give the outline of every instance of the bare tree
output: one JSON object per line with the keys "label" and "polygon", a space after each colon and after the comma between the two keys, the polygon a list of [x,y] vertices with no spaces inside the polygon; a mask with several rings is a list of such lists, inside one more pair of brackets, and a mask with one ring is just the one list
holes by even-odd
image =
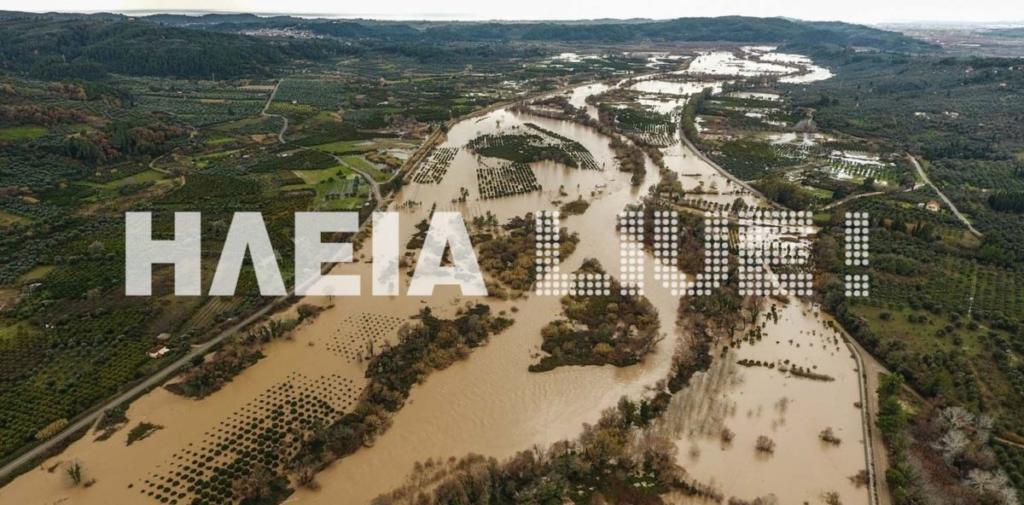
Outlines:
{"label": "bare tree", "polygon": [[1006,474],[1002,471],[995,472],[977,469],[974,469],[970,471],[966,480],[966,484],[980,495],[991,497],[998,503],[1005,505],[1016,505],[1018,502],[1017,492],[1008,478]]}
{"label": "bare tree", "polygon": [[825,493],[825,497],[824,500],[827,505],[841,505],[839,494],[835,491],[832,491]]}

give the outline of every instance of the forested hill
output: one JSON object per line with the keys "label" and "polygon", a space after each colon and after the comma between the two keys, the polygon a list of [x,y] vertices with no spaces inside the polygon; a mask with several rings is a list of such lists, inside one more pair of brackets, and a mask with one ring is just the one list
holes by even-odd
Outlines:
{"label": "forested hill", "polygon": [[[39,78],[98,78],[108,73],[195,78],[223,78],[267,74],[271,68],[293,59],[312,59],[364,50],[385,50],[412,46],[439,48],[446,43],[475,44],[558,42],[626,43],[651,41],[688,42],[713,41],[784,45],[820,45],[867,48],[885,51],[918,52],[935,50],[934,46],[898,33],[845,23],[806,22],[779,18],[726,17],[712,18],[686,18],[662,21],[541,22],[515,23],[439,22],[400,22],[306,19],[286,16],[262,17],[249,14],[212,14],[203,16],[159,15],[135,18],[114,14],[36,14],[0,11],[0,69],[27,72]],[[263,28],[290,29],[306,34],[300,37],[249,37],[239,32]]]}
{"label": "forested hill", "polygon": [[715,18],[685,18],[663,21],[590,24],[533,23],[521,24],[469,24],[429,27],[424,31],[430,37],[474,39],[499,36],[511,39],[550,41],[636,42],[648,40],[659,41],[715,41],[782,44],[799,43],[823,43],[841,46],[858,46],[890,51],[926,51],[934,49],[926,43],[900,34],[857,25],[842,23],[814,23],[778,18],[719,17]]}
{"label": "forested hill", "polygon": [[164,26],[131,19],[86,18],[80,19],[18,18],[9,14],[0,17],[0,69],[28,72],[36,78],[99,78],[107,73],[198,78],[227,78],[268,73],[270,68],[296,58],[316,58],[338,53],[345,48],[339,44],[319,39],[305,40],[256,38],[229,33]]}
{"label": "forested hill", "polygon": [[261,24],[279,27],[288,26],[307,29],[315,33],[344,37],[384,37],[393,39],[424,38],[440,41],[540,41],[567,42],[578,41],[601,42],[678,41],[721,41],[751,43],[823,43],[848,47],[863,47],[889,51],[914,52],[935,50],[934,46],[898,33],[852,24],[837,22],[807,22],[782,18],[761,18],[734,16],[707,18],[684,18],[661,21],[636,20],[622,21],[613,20],[566,22],[483,23],[479,22],[428,22],[406,23],[396,22],[308,20],[284,16],[261,18],[251,15],[210,14],[205,16],[155,15],[146,18],[167,25],[196,26],[229,29],[233,26],[250,26]]}

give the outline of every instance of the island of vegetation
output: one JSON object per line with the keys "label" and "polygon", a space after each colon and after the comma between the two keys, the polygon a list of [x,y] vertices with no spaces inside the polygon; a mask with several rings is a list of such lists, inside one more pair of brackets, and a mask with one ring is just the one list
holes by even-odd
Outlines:
{"label": "island of vegetation", "polygon": [[[563,296],[561,302],[565,318],[553,321],[544,327],[541,332],[543,338],[542,349],[547,354],[537,363],[530,366],[530,372],[544,372],[561,366],[582,365],[603,365],[628,366],[638,363],[647,353],[651,352],[662,337],[659,332],[660,326],[657,311],[645,297],[622,294],[618,281],[611,279],[608,293],[587,295],[582,293]],[[601,278],[608,275],[596,260],[587,259],[575,273],[577,277]]]}
{"label": "island of vegetation", "polygon": [[[537,279],[536,258],[536,220],[531,212],[524,217],[513,217],[506,224],[498,226],[493,214],[478,217],[472,221],[474,233],[472,240],[479,254],[478,262],[482,270],[499,284],[489,283],[489,295],[501,298],[517,298],[532,289]],[[559,258],[563,260],[573,253],[579,241],[578,235],[568,233],[563,227],[560,234]]]}

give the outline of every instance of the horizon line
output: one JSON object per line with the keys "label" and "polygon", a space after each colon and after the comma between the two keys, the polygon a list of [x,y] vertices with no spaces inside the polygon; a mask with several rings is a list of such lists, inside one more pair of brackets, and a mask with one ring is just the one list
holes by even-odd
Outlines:
{"label": "horizon line", "polygon": [[392,15],[381,13],[368,13],[364,14],[350,13],[279,12],[191,9],[131,9],[109,10],[8,10],[0,9],[0,12],[39,14],[79,14],[83,15],[114,14],[130,17],[147,17],[157,15],[177,15],[197,17],[208,15],[251,15],[264,18],[279,17],[292,17],[311,20],[352,20],[406,22],[426,21],[431,22],[502,22],[506,23],[547,22],[657,21],[681,19],[708,19],[732,17],[743,17],[759,19],[783,19],[807,22],[839,22],[872,26],[893,25],[947,25],[977,26],[992,25],[1024,26],[1024,19],[1011,21],[909,20],[892,20],[868,22],[839,19],[807,19],[788,16],[760,16],[741,14],[727,14],[712,16],[631,17],[627,18],[611,17],[587,18],[511,18],[477,17],[469,13],[425,13]]}

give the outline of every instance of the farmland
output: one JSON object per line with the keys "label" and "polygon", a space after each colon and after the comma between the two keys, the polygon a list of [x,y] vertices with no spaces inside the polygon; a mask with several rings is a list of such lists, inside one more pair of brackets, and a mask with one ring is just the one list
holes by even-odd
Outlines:
{"label": "farmland", "polygon": [[[2,14],[0,21],[0,372],[0,460],[30,471],[4,488],[20,503],[142,501],[166,503],[367,503],[408,475],[421,489],[394,502],[661,503],[669,490],[715,503],[862,503],[889,484],[894,505],[933,503],[916,492],[946,493],[956,503],[1005,505],[970,481],[984,471],[1022,487],[1020,450],[1002,441],[1024,442],[1024,268],[1024,180],[1020,65],[1000,59],[952,57],[899,34],[854,25],[751,18],[580,23],[412,23],[222,15],[141,17]],[[252,260],[244,257],[236,296],[174,296],[177,266],[155,266],[152,297],[125,296],[125,212],[152,212],[154,237],[170,239],[176,211],[202,212],[202,293],[208,289],[235,212],[261,213],[286,286],[294,284],[295,212],[356,210],[362,223],[384,208],[402,214],[399,278],[411,277],[436,212],[462,212],[493,297],[479,304],[451,294],[354,298],[261,296]],[[744,208],[805,210],[815,218],[808,251],[814,292],[739,299],[735,260]],[[674,289],[699,275],[706,255],[722,281],[712,296],[624,293],[643,284],[647,256],[682,258],[665,281]],[[976,424],[970,449],[947,459],[937,448],[949,428],[934,424],[956,410]],[[114,403],[108,440],[73,440],[77,421]],[[846,231],[846,212],[862,212],[869,231],[871,262],[847,263],[856,241]],[[623,217],[661,216],[668,209],[684,223],[632,230]],[[365,226],[353,239],[356,261],[335,268],[366,277]],[[534,209],[559,210],[566,222],[539,236]],[[42,468],[21,452],[67,445],[69,449]],[[869,297],[855,297],[844,282],[861,273],[870,279]],[[566,276],[554,284],[542,273],[564,259]],[[874,457],[878,427],[893,465]],[[700,223],[720,211],[721,235]],[[438,263],[465,260],[452,244]],[[875,369],[891,373],[874,392]],[[669,251],[654,245],[657,235],[674,241]],[[719,254],[700,243],[721,240]]]}
{"label": "farmland", "polygon": [[[0,461],[46,437],[58,425],[168,363],[236,319],[261,306],[251,268],[242,269],[238,296],[230,300],[205,297],[178,299],[168,296],[174,271],[157,267],[152,300],[123,296],[123,212],[131,210],[153,211],[157,233],[169,231],[173,210],[202,211],[204,248],[216,249],[225,236],[233,211],[262,211],[274,245],[284,258],[292,255],[292,213],[302,210],[358,210],[365,217],[372,208],[372,188],[353,168],[382,183],[389,180],[427,137],[449,120],[527,90],[546,88],[569,69],[540,66],[542,54],[523,53],[524,61],[474,57],[479,72],[454,80],[465,71],[466,60],[419,60],[382,52],[354,60],[333,55],[291,66],[277,67],[272,77],[260,72],[225,75],[209,72],[187,78],[124,71],[95,78],[54,79],[21,73],[0,76],[0,190],[0,256],[13,259],[0,265]],[[203,270],[209,280],[217,258],[203,256]],[[147,356],[157,343],[170,349],[160,358]],[[290,280],[291,265],[282,265],[282,273]]]}
{"label": "farmland", "polygon": [[315,194],[312,207],[317,210],[358,210],[370,195],[365,182],[362,178],[350,170],[342,166],[336,166],[317,170],[305,170],[292,172],[302,181],[298,184],[290,184],[282,187],[280,191],[287,192],[313,190]]}
{"label": "farmland", "polygon": [[14,141],[38,138],[45,134],[48,130],[44,127],[38,126],[19,126],[15,127],[0,128],[0,142],[5,141]]}

